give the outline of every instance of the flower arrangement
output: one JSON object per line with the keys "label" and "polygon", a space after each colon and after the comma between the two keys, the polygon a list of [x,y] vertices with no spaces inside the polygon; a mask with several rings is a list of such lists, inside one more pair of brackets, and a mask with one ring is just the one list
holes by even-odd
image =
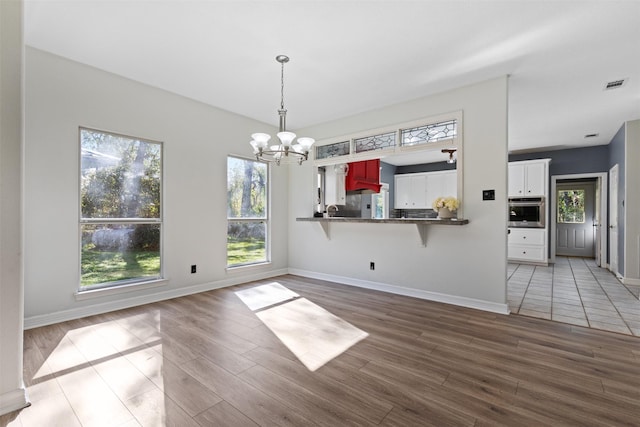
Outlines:
{"label": "flower arrangement", "polygon": [[433,209],[437,211],[441,208],[445,207],[452,211],[456,211],[459,206],[459,202],[456,198],[452,197],[438,197],[433,201],[432,205]]}

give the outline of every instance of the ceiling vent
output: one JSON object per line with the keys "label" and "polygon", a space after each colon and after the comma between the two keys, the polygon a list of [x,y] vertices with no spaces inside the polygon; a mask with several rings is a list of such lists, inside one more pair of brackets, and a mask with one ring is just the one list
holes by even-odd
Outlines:
{"label": "ceiling vent", "polygon": [[586,138],[594,138],[600,135],[597,133],[593,133],[591,134],[587,134],[583,137]]}
{"label": "ceiling vent", "polygon": [[627,79],[621,79],[619,80],[611,81],[607,83],[604,89],[607,90],[609,90],[619,88],[623,86],[626,82]]}

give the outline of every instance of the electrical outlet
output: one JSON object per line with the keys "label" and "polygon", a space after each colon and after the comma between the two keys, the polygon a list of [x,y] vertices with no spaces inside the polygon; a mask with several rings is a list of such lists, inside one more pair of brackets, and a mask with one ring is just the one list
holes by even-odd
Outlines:
{"label": "electrical outlet", "polygon": [[370,262],[370,270],[375,270],[375,262]]}
{"label": "electrical outlet", "polygon": [[192,274],[196,273],[197,269],[196,265],[191,265],[191,274]]}

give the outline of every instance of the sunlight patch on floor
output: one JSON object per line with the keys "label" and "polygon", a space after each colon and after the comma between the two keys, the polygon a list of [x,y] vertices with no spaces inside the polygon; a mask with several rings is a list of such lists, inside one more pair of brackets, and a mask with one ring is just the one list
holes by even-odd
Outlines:
{"label": "sunlight patch on floor", "polygon": [[300,297],[296,293],[275,282],[236,292],[238,296],[256,315],[307,368],[313,372],[354,345],[368,336],[368,334],[310,301]]}
{"label": "sunlight patch on floor", "polygon": [[[10,426],[61,425],[69,426],[92,425],[123,425],[127,423],[136,424],[136,419],[143,419],[149,425],[161,425],[165,417],[165,396],[156,385],[163,386],[162,342],[160,338],[160,316],[147,315],[145,323],[139,317],[135,320],[127,318],[70,329],[50,339],[58,341],[51,344],[50,351],[45,346],[39,351],[34,348],[25,351],[42,353],[39,359],[35,354],[32,360],[41,360],[26,369],[32,373],[25,377],[28,393],[32,405],[22,410]],[[143,323],[146,328],[139,337],[128,332],[119,322]],[[154,396],[154,401],[141,400],[141,396]],[[150,367],[150,358],[159,362]]]}
{"label": "sunlight patch on floor", "polygon": [[237,291],[236,295],[244,302],[247,307],[253,311],[260,310],[273,305],[282,303],[293,299],[299,297],[299,295],[278,283],[274,282],[269,284],[249,288],[241,291]]}

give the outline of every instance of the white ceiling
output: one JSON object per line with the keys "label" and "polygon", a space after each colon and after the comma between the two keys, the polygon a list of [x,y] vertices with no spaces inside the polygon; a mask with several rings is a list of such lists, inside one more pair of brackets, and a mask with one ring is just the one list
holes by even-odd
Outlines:
{"label": "white ceiling", "polygon": [[[375,1],[301,1],[78,0],[25,0],[25,40],[28,45],[276,126],[280,98],[280,65],[273,59],[280,53],[292,58],[285,68],[285,100],[288,128],[293,130],[509,74],[509,144],[511,152],[607,144],[625,120],[640,119],[640,2],[636,1]],[[627,83],[619,89],[604,91],[606,82],[627,78]],[[595,133],[600,136],[585,140],[584,135]]]}

